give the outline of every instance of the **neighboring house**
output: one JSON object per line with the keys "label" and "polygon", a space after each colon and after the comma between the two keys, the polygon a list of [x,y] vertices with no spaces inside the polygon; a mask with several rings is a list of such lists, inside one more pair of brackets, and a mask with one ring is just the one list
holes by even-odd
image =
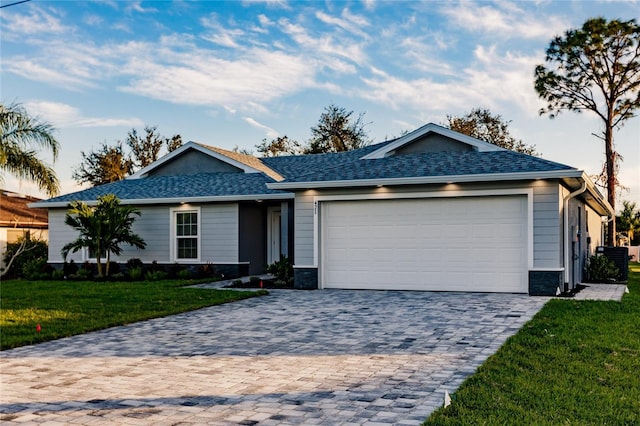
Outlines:
{"label": "neighboring house", "polygon": [[[212,262],[229,275],[262,273],[266,265],[285,255],[294,260],[295,284],[298,288],[397,289],[410,290],[505,292],[548,294],[570,290],[581,280],[585,261],[602,242],[603,223],[614,212],[583,171],[540,158],[510,151],[433,124],[428,124],[397,139],[342,153],[258,158],[190,142],[127,179],[33,204],[48,209],[51,226],[49,262],[61,265],[60,248],[75,237],[74,231],[63,224],[67,206],[72,199],[94,202],[100,194],[113,193],[125,203],[135,205],[143,211],[133,227],[149,244],[145,250],[126,248],[118,260],[123,262],[134,256],[146,262],[197,264]],[[74,255],[75,261],[89,260],[84,252]]]}
{"label": "neighboring house", "polygon": [[40,201],[40,199],[4,190],[0,190],[0,269],[5,268],[4,259],[4,255],[7,248],[7,244],[14,243],[21,237],[29,233],[32,239],[48,240],[48,219],[47,210],[43,208],[39,208],[29,209],[28,204]]}

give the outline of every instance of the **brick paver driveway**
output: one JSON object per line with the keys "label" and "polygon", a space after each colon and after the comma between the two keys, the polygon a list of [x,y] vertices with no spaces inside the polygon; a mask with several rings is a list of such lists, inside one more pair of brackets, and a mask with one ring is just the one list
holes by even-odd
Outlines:
{"label": "brick paver driveway", "polygon": [[281,291],[262,297],[8,351],[0,353],[0,420],[7,422],[31,422],[53,424],[262,424],[420,424],[443,400],[444,390],[452,391],[490,355],[540,309],[547,299],[529,297],[525,295],[365,291]]}

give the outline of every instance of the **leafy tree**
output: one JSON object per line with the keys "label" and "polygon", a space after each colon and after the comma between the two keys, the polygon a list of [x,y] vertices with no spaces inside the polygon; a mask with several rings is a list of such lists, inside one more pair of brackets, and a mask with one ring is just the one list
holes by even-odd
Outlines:
{"label": "leafy tree", "polygon": [[126,244],[143,249],[147,246],[143,239],[131,230],[133,224],[135,220],[134,215],[141,216],[140,210],[132,206],[121,205],[119,199],[114,194],[107,194],[99,197],[97,205],[93,208],[80,201],[74,201],[70,203],[70,208],[65,217],[65,223],[78,231],[79,235],[77,239],[67,244],[62,248],[61,253],[65,260],[70,252],[76,252],[86,247],[96,259],[98,275],[103,277],[103,271],[101,259],[106,257],[106,267],[104,275],[109,276],[109,266],[111,253],[118,255],[122,252],[121,245]]}
{"label": "leafy tree", "polygon": [[[23,107],[17,104],[5,105],[0,103],[0,170],[7,172],[19,178],[34,182],[38,187],[49,195],[54,196],[59,193],[59,182],[54,170],[37,157],[37,153],[33,150],[33,146],[47,149],[51,151],[54,161],[57,157],[60,145],[53,135],[54,129],[51,125],[31,117]],[[0,176],[1,183],[4,176]]]}
{"label": "leafy tree", "polygon": [[130,148],[135,167],[144,168],[158,159],[163,146],[166,146],[168,153],[182,146],[182,139],[180,135],[175,135],[171,138],[167,138],[157,133],[157,126],[144,126],[145,136],[139,136],[136,129],[132,129],[128,134],[126,142]]}
{"label": "leafy tree", "polygon": [[73,177],[79,184],[86,183],[96,186],[121,180],[133,172],[134,168],[133,161],[125,154],[121,141],[112,146],[102,143],[99,149],[88,153],[81,151],[82,163],[73,171]]}
{"label": "leafy tree", "polygon": [[617,219],[620,233],[626,233],[630,244],[634,246],[635,240],[639,237],[635,234],[640,231],[640,211],[636,207],[636,202],[622,201],[623,209]]}
{"label": "leafy tree", "polygon": [[147,166],[158,159],[163,146],[166,147],[167,152],[172,152],[182,146],[182,138],[178,133],[169,139],[157,133],[157,126],[144,126],[145,136],[139,135],[136,129],[132,129],[127,135],[126,144],[129,150],[125,151],[123,142],[119,141],[111,146],[104,143],[96,150],[86,153],[81,151],[82,163],[74,170],[73,177],[79,184],[87,183],[96,186],[121,180],[132,174],[139,169]]}
{"label": "leafy tree", "polygon": [[364,123],[364,113],[360,113],[356,119],[352,117],[354,111],[348,111],[344,108],[331,104],[322,113],[318,122],[311,130],[312,136],[307,145],[302,151],[306,154],[348,151],[367,146],[370,142],[365,126],[369,123]]}
{"label": "leafy tree", "polygon": [[475,108],[462,117],[458,117],[447,115],[447,127],[453,130],[467,135],[496,145],[506,149],[530,155],[536,155],[535,146],[529,146],[525,144],[511,135],[508,127],[511,121],[504,121],[500,114],[492,114],[490,110],[486,108]]}
{"label": "leafy tree", "polygon": [[3,256],[5,267],[0,273],[0,277],[10,276],[20,276],[25,264],[34,260],[46,260],[48,253],[48,245],[46,241],[32,237],[30,232],[26,232],[22,237],[18,238],[15,242],[7,244],[7,248]]}
{"label": "leafy tree", "polygon": [[295,155],[301,153],[301,147],[299,143],[285,135],[286,136],[278,137],[268,142],[266,138],[264,138],[261,144],[256,145],[256,150],[260,153],[262,157],[274,157],[282,155]]}
{"label": "leafy tree", "polygon": [[[553,118],[561,112],[566,110],[579,113],[586,110],[595,113],[601,120],[604,128],[600,137],[605,143],[606,183],[608,201],[615,210],[616,192],[616,163],[619,159],[614,147],[613,130],[623,125],[624,121],[633,117],[640,106],[640,26],[633,20],[626,21],[616,20],[608,21],[602,17],[587,20],[580,29],[570,29],[562,36],[555,36],[546,52],[545,65],[538,65],[535,69],[535,88],[538,94],[548,104],[539,111]],[[615,217],[608,228],[608,241],[614,245],[616,231]]]}

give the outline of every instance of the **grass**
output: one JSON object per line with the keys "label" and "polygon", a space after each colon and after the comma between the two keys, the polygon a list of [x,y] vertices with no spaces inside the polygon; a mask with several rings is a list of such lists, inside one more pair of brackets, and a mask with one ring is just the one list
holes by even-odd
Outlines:
{"label": "grass", "polygon": [[478,369],[452,396],[452,404],[432,414],[424,425],[498,425],[525,424],[548,425],[640,425],[640,264],[631,264],[628,287],[630,291],[621,302],[601,301],[552,300],[529,322]]}
{"label": "grass", "polygon": [[[28,345],[153,318],[160,317],[264,294],[267,292],[246,292],[231,290],[216,290],[183,287],[194,282],[177,281],[134,282],[38,281],[11,280],[0,283],[0,349],[4,350],[20,346]],[[39,323],[42,329],[38,332],[36,328]]]}

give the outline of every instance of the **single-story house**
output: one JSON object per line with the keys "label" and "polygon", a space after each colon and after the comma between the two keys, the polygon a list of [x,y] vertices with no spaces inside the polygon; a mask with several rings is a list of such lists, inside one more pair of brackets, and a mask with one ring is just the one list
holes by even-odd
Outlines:
{"label": "single-story house", "polygon": [[[72,199],[93,202],[102,194],[111,193],[142,211],[133,228],[148,244],[145,250],[126,247],[117,262],[135,257],[147,262],[197,264],[212,263],[228,275],[256,274],[283,255],[293,259],[296,288],[391,289],[449,291],[505,292],[547,294],[571,290],[582,278],[585,261],[603,241],[603,224],[614,214],[611,207],[582,170],[543,159],[511,151],[433,124],[428,124],[401,137],[349,152],[261,158],[190,142],[124,180],[32,204],[49,210],[50,236],[49,263],[62,265],[61,247],[76,237],[73,230],[63,223],[68,204]],[[77,262],[89,260],[85,252],[71,257]]]}
{"label": "single-story house", "polygon": [[38,198],[5,190],[0,190],[0,269],[5,268],[4,259],[4,255],[7,249],[7,245],[15,242],[20,238],[28,234],[34,239],[47,241],[48,237],[48,215],[46,209],[38,208],[29,209],[28,205],[41,200]]}

